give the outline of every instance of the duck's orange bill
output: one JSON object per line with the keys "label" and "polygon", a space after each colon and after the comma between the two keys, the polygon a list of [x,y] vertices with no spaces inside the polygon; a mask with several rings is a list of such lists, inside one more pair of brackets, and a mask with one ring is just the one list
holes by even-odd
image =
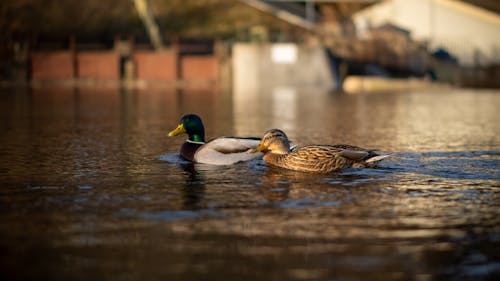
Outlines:
{"label": "duck's orange bill", "polygon": [[254,153],[261,152],[267,149],[266,148],[266,147],[261,143],[263,142],[259,143],[257,147],[255,148],[250,149],[246,152],[250,153]]}

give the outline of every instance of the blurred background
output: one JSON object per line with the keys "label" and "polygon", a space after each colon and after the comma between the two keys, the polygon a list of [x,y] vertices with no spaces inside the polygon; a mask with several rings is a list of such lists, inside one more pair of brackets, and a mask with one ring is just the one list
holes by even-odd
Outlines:
{"label": "blurred background", "polygon": [[[310,85],[353,91],[382,86],[366,84],[366,77],[378,77],[404,79],[412,78],[468,87],[500,87],[500,2],[492,0],[469,1],[449,0],[429,0],[415,1],[393,0],[327,0],[305,1],[225,0],[134,0],[129,1],[97,0],[82,1],[34,0],[19,0],[0,2],[0,80],[4,83],[96,83],[123,84],[133,86],[155,83],[175,86],[192,85],[204,85],[233,86],[237,88],[260,87],[272,83]],[[401,80],[381,87],[400,87]],[[409,87],[422,86],[414,81]]]}
{"label": "blurred background", "polygon": [[[500,280],[500,1],[496,0],[330,0],[300,1],[222,0],[2,0],[0,10],[0,280],[354,280]],[[167,134],[187,112],[202,116],[208,139],[225,135],[261,137],[270,128],[282,128],[294,144],[351,144],[392,154],[375,169],[352,169],[330,174],[307,174],[270,167],[262,159],[224,167],[189,163],[179,157],[179,150],[186,137],[169,138]]]}

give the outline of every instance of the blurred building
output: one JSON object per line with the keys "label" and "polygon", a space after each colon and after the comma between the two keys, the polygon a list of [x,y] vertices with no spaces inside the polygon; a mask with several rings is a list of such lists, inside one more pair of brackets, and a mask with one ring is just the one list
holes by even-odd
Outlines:
{"label": "blurred building", "polygon": [[362,10],[354,14],[353,18],[359,35],[363,36],[370,32],[371,28],[389,23],[409,30],[416,41],[425,42],[429,51],[433,52],[439,49],[446,50],[458,59],[459,64],[465,66],[484,66],[500,64],[500,17],[498,13],[484,9],[480,4],[486,1],[473,1],[468,2],[449,0],[421,0],[417,1],[399,0],[387,0]]}
{"label": "blurred building", "polygon": [[[500,4],[492,0],[464,1],[438,0],[335,0],[287,1],[253,0],[139,0],[131,1],[93,0],[75,3],[57,0],[20,0],[0,2],[0,9],[6,16],[0,18],[0,28],[5,31],[0,37],[0,80],[63,80],[80,81],[111,80],[120,82],[160,81],[175,85],[185,82],[212,84],[229,81],[231,76],[246,79],[248,72],[263,82],[314,84],[339,85],[345,76],[353,74],[402,77],[430,75],[446,81],[457,82],[457,65],[466,66],[467,79],[482,81],[496,81],[500,56],[499,16]],[[143,16],[135,2],[150,5]],[[241,61],[234,62],[234,54],[242,55]]]}

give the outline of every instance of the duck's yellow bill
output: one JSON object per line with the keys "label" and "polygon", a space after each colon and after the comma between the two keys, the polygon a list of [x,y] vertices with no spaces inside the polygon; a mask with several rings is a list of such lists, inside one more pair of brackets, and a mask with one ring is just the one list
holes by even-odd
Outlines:
{"label": "duck's yellow bill", "polygon": [[171,136],[176,136],[183,133],[186,133],[186,131],[183,125],[184,124],[179,124],[176,129],[173,130],[168,133],[168,136],[173,137]]}

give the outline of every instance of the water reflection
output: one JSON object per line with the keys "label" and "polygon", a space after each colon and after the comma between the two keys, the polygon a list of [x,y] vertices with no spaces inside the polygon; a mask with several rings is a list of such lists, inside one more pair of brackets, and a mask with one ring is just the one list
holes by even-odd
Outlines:
{"label": "water reflection", "polygon": [[[330,102],[333,94],[322,88],[315,89],[301,90],[296,88],[284,86],[276,87],[254,91],[247,89],[240,89],[233,93],[233,104],[235,123],[235,133],[239,135],[249,132],[254,135],[260,136],[266,131],[271,128],[280,128],[292,134],[303,132],[310,133],[308,128],[317,126],[319,121],[324,117],[323,105]],[[303,117],[315,115],[315,119]],[[329,131],[329,128],[322,128],[322,131]],[[322,120],[320,124],[325,124]]]}
{"label": "water reflection", "polygon": [[182,192],[183,198],[183,209],[192,210],[201,209],[201,202],[203,199],[205,191],[205,180],[203,176],[202,172],[197,171],[194,164],[188,163],[190,164],[183,164],[182,167],[186,174],[186,180],[185,185]]}
{"label": "water reflection", "polygon": [[479,143],[494,146],[500,142],[498,135],[500,119],[494,112],[497,104],[495,94],[487,91],[475,94],[464,92],[449,94],[437,92],[407,93],[396,96],[389,94],[351,96],[314,89],[303,90],[283,88],[275,88],[248,93],[235,93],[234,102],[236,123],[234,128],[237,133],[250,130],[263,132],[272,127],[286,127],[287,132],[292,138],[300,136],[299,142],[353,143],[362,146],[368,146],[390,151],[391,148],[401,148],[405,151],[430,151],[437,147],[455,151],[467,145],[477,151]]}
{"label": "water reflection", "polygon": [[290,87],[278,87],[273,89],[272,94],[272,104],[273,106],[271,111],[273,115],[272,119],[271,128],[281,128],[287,131],[294,131],[297,117],[297,89]]}
{"label": "water reflection", "polygon": [[[260,279],[275,280],[332,279],[375,280],[452,279],[484,280],[498,276],[500,177],[500,116],[496,113],[500,98],[497,91],[473,91],[386,93],[374,95],[346,95],[314,89],[265,89],[261,91],[228,93],[211,90],[123,89],[40,89],[1,92],[0,98],[0,220],[0,268],[7,280],[33,279],[48,275],[51,280],[65,280],[78,276],[82,279],[129,279],[128,271],[142,277],[192,280],[209,279]],[[183,138],[167,138],[167,131],[176,125],[180,116],[188,112],[199,113],[204,120],[209,138],[224,135],[258,136],[271,127],[283,127],[296,143],[346,143],[376,148],[394,155],[375,169],[351,169],[329,175],[314,175],[268,167],[262,160],[221,167],[191,164],[180,160],[178,151]]]}

